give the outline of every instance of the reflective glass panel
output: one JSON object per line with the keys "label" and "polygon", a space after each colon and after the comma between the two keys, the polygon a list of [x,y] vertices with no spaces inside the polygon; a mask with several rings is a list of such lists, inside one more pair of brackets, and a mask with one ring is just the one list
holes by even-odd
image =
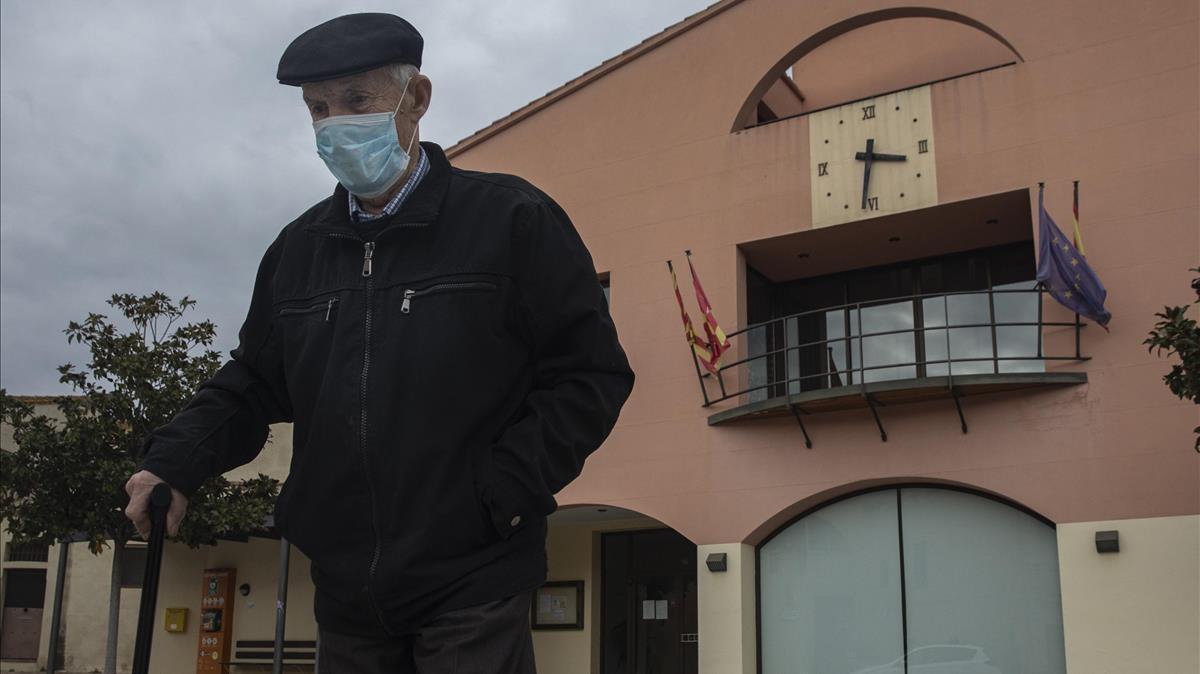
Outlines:
{"label": "reflective glass panel", "polygon": [[948,373],[947,348],[950,355],[952,373],[956,375],[994,372],[989,302],[987,293],[967,293],[928,298],[922,300],[924,327],[945,328],[949,314],[949,335],[946,329],[931,329],[924,332],[927,376],[943,376]]}
{"label": "reflective glass panel", "polygon": [[[997,342],[1000,372],[1045,372],[1045,361],[1037,359],[1038,341],[1038,329],[1036,325],[1041,294],[1034,292],[1015,292],[1030,290],[1036,285],[1035,279],[998,285],[995,289],[994,298],[997,329]],[[1012,323],[1031,323],[1035,325],[1004,325]]]}
{"label": "reflective glass panel", "polygon": [[[910,299],[900,302],[875,305],[861,308],[861,328],[863,336],[860,350],[859,339],[852,340],[853,356],[856,360],[855,370],[860,360],[862,368],[861,377],[866,382],[911,378],[916,377],[913,303]],[[852,334],[858,335],[858,315],[852,315]]]}
{"label": "reflective glass panel", "polygon": [[869,666],[902,657],[902,637],[896,492],[889,490],[859,496],[825,507],[794,523],[760,548],[762,667],[763,674],[851,674]]}
{"label": "reflective glass panel", "polygon": [[947,489],[908,487],[864,493],[817,510],[779,532],[759,549],[762,662],[764,674],[828,673],[833,674],[1015,674],[1027,672],[1058,674],[1065,670],[1056,531],[1023,511],[985,497]]}
{"label": "reflective glass panel", "polygon": [[909,673],[944,672],[991,674],[1052,673],[1065,672],[1057,545],[1054,529],[1013,507],[979,496],[945,489],[907,488],[901,490]]}

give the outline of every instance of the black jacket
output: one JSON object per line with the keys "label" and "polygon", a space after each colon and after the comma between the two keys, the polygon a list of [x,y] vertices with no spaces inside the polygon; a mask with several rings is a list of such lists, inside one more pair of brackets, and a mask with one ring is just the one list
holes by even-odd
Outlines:
{"label": "black jacket", "polygon": [[366,223],[351,223],[343,187],[283,228],[261,260],[246,320],[231,358],[176,417],[147,436],[142,466],[190,496],[205,479],[249,462],[263,449],[270,423],[293,422],[294,436],[290,473],[275,505],[275,527],[312,561],[316,619],[326,630],[390,636],[408,632],[440,612],[529,590],[546,581],[546,516],[558,508],[554,494],[580,474],[586,458],[608,437],[635,379],[620,343],[590,254],[567,215],[551,198],[520,177],[453,168],[438,145],[422,142],[432,166],[395,215]]}

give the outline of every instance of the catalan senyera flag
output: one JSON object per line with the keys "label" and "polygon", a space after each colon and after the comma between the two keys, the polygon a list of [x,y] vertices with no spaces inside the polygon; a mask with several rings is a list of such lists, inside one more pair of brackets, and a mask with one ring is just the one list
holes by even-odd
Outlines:
{"label": "catalan senyera flag", "polygon": [[716,373],[718,367],[712,351],[706,341],[697,334],[683,303],[682,297],[678,286],[677,279],[672,263],[668,259],[667,264],[671,274],[674,291],[680,310],[686,339],[696,355],[710,372]]}
{"label": "catalan senyera flag", "polygon": [[705,317],[704,327],[710,352],[712,353],[712,364],[715,369],[719,364],[721,354],[730,348],[728,340],[716,320],[693,265],[691,264],[690,250],[687,254],[687,258],[692,277],[697,300],[700,308]]}

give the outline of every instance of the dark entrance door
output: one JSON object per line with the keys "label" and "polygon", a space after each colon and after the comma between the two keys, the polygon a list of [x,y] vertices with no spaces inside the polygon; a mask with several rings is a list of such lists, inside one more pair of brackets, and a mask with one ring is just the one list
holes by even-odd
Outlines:
{"label": "dark entrance door", "polygon": [[695,674],[698,670],[696,571],[696,546],[680,534],[671,529],[602,533],[601,612],[601,674]]}

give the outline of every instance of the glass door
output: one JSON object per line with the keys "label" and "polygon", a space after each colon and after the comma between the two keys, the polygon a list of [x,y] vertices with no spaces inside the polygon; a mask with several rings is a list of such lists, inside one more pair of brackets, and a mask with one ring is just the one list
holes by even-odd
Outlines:
{"label": "glass door", "polygon": [[698,670],[698,625],[696,591],[696,545],[669,528],[643,531],[606,533],[602,535],[601,673],[606,674],[695,674]]}

